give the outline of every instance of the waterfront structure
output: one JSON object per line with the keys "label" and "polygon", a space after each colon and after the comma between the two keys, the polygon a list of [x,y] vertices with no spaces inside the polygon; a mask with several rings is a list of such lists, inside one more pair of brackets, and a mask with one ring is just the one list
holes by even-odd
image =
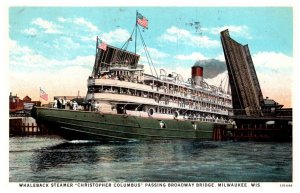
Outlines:
{"label": "waterfront structure", "polygon": [[251,56],[248,45],[242,45],[230,37],[228,29],[221,32],[221,39],[228,72],[232,96],[233,115],[229,117],[235,121],[235,129],[229,130],[234,139],[260,139],[267,140],[288,141],[292,140],[292,108],[285,108],[274,100],[267,97],[264,100],[262,93]]}
{"label": "waterfront structure", "polygon": [[221,40],[223,48],[226,63],[228,71],[229,79],[230,84],[233,103],[233,109],[238,110],[245,110],[237,112],[240,114],[245,114],[249,116],[253,115],[257,116],[262,114],[261,108],[263,101],[263,97],[262,93],[256,73],[249,49],[247,45],[242,45],[230,37],[228,29],[221,32]]}
{"label": "waterfront structure", "polygon": [[41,102],[39,101],[32,101],[32,99],[28,96],[27,95],[22,99],[21,99],[16,95],[12,95],[12,92],[10,92],[9,99],[9,109],[10,115],[17,114],[21,112],[22,111],[31,110],[34,105],[37,106],[41,106]]}
{"label": "waterfront structure", "polygon": [[11,113],[23,110],[24,109],[24,105],[22,100],[16,95],[12,95],[11,91],[9,97],[9,112]]}

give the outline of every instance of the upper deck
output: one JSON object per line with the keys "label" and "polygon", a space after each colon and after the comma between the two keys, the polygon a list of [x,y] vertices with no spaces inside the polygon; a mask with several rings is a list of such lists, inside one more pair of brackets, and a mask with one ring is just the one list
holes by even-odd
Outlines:
{"label": "upper deck", "polygon": [[160,68],[160,75],[155,71],[156,76],[144,73],[144,66],[137,63],[140,56],[134,53],[108,45],[106,50],[98,49],[95,63],[92,75],[88,80],[88,91],[86,100],[90,102],[97,101],[102,103],[102,110],[104,103],[108,105],[108,110],[116,105],[119,107],[124,104],[127,110],[142,107],[145,112],[150,108],[157,107],[155,111],[162,113],[172,113],[177,110],[183,115],[188,114],[199,117],[209,117],[214,114],[223,115],[228,115],[228,110],[232,108],[231,95],[227,93],[221,88],[210,85],[200,79],[193,79],[193,75],[189,82],[185,82],[180,74],[173,72],[169,74],[164,70]]}
{"label": "upper deck", "polygon": [[96,79],[90,78],[88,82],[89,93],[109,92],[114,93],[121,93],[125,92],[124,89],[130,91],[144,93],[140,95],[145,95],[153,97],[158,97],[162,96],[166,98],[174,98],[181,99],[189,101],[197,102],[201,102],[218,105],[229,108],[231,108],[231,96],[228,94],[222,93],[218,91],[212,91],[205,89],[201,90],[200,88],[195,88],[189,87],[183,84],[173,83],[164,81],[157,79],[151,83],[146,81],[142,83],[137,81],[135,82],[120,80],[116,78],[104,78]]}

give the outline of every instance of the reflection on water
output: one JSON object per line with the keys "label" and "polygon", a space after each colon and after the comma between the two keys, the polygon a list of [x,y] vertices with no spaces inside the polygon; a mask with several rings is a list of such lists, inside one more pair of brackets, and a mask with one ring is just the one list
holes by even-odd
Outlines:
{"label": "reflection on water", "polygon": [[92,164],[96,162],[97,160],[97,156],[96,152],[90,144],[77,144],[67,143],[63,143],[57,145],[44,148],[34,151],[33,156],[32,154],[31,167],[32,171],[37,172],[44,169],[50,169],[56,167],[58,168],[61,167],[63,168],[66,164],[76,164],[83,163]]}
{"label": "reflection on water", "polygon": [[15,137],[10,139],[10,182],[28,181],[32,182],[71,181],[93,181],[97,182],[112,181],[141,181],[145,182],[152,181],[171,181],[210,182],[231,181],[288,182],[292,181],[292,147],[291,143],[266,143],[244,142],[182,141],[121,142],[104,143],[84,141],[77,141],[67,142],[60,139],[33,137]]}

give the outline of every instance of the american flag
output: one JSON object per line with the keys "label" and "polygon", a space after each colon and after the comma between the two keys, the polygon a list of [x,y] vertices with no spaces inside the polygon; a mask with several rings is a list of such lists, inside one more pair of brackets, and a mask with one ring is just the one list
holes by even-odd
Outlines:
{"label": "american flag", "polygon": [[40,88],[40,98],[44,99],[44,100],[48,101],[48,95],[45,91]]}
{"label": "american flag", "polygon": [[100,46],[99,44],[98,48],[104,50],[105,52],[107,48],[107,44],[104,42],[100,40]]}
{"label": "american flag", "polygon": [[137,23],[144,28],[148,28],[148,19],[141,14],[139,13],[137,13]]}

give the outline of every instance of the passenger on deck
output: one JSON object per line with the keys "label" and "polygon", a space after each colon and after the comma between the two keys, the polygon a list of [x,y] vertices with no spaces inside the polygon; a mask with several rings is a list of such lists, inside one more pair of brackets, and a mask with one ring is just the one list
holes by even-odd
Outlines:
{"label": "passenger on deck", "polygon": [[77,110],[78,105],[76,101],[73,101],[72,106],[73,104],[73,110]]}
{"label": "passenger on deck", "polygon": [[95,112],[100,112],[100,106],[99,102],[96,102],[95,105]]}
{"label": "passenger on deck", "polygon": [[65,109],[66,103],[66,98],[65,96],[62,100],[62,109]]}
{"label": "passenger on deck", "polygon": [[164,122],[160,120],[159,124],[161,128],[166,128],[165,123]]}
{"label": "passenger on deck", "polygon": [[59,110],[62,106],[61,99],[58,98],[57,101],[57,107]]}
{"label": "passenger on deck", "polygon": [[57,99],[55,97],[54,100],[53,108],[57,108]]}
{"label": "passenger on deck", "polygon": [[91,105],[91,111],[95,111],[95,102],[96,101],[92,100]]}

